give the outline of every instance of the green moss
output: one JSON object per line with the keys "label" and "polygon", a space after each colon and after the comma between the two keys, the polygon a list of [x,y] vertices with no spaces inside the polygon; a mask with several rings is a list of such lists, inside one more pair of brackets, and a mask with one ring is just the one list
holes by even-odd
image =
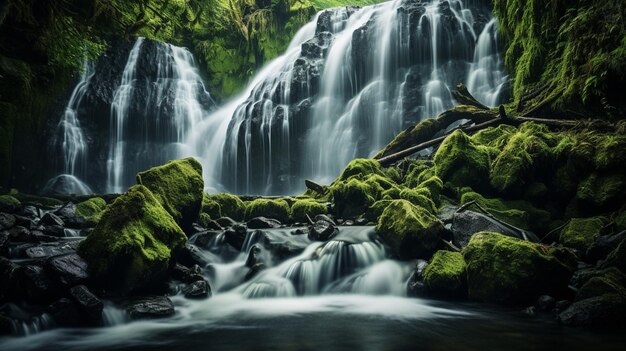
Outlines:
{"label": "green moss", "polygon": [[421,207],[425,209],[430,213],[434,215],[437,211],[436,207],[433,201],[428,197],[423,194],[425,193],[410,189],[405,189],[400,192],[400,199],[406,200],[416,206]]}
{"label": "green moss", "polygon": [[438,207],[440,204],[440,195],[443,190],[443,182],[438,176],[433,176],[423,181],[418,185],[417,189],[427,189],[430,195],[429,197],[434,203]]}
{"label": "green moss", "polygon": [[616,294],[626,299],[626,289],[623,284],[623,276],[620,281],[611,275],[601,275],[590,278],[577,292],[576,297],[576,301],[578,301],[607,294]]}
{"label": "green moss", "polygon": [[471,136],[471,140],[475,143],[480,145],[484,145],[497,148],[501,150],[506,146],[511,136],[517,132],[517,128],[512,126],[503,124],[497,127],[491,127],[483,129],[479,131],[475,134]]}
{"label": "green moss", "polygon": [[435,169],[436,173],[444,182],[448,182],[457,187],[464,186],[470,186],[477,189],[481,189],[485,187],[485,180],[488,179],[490,162],[489,153],[485,147],[480,145],[476,145],[466,134],[458,129],[445,139],[437,151],[434,157]]}
{"label": "green moss", "polygon": [[290,208],[288,202],[282,199],[275,200],[265,199],[256,199],[246,204],[245,217],[248,220],[257,217],[265,217],[275,219],[283,223],[289,222],[290,216]]}
{"label": "green moss", "polygon": [[442,223],[425,208],[413,205],[411,202],[404,200],[393,200],[386,207],[379,218],[376,226],[376,230],[390,247],[403,259],[420,258],[428,258],[434,253],[441,243],[441,235],[444,230]]}
{"label": "green moss", "polygon": [[297,222],[308,223],[307,214],[312,219],[319,214],[328,214],[327,206],[321,203],[311,200],[298,200],[292,205],[291,210],[293,220]]}
{"label": "green moss", "polygon": [[222,217],[221,205],[216,201],[212,200],[208,194],[204,193],[203,196],[201,211],[201,215],[206,214],[209,218],[213,219],[217,219]]}
{"label": "green moss", "polygon": [[618,202],[626,196],[626,176],[623,174],[616,174],[603,176],[596,173],[592,173],[585,179],[579,183],[576,195],[577,199],[598,207],[603,207],[609,205],[614,202]]}
{"label": "green moss", "polygon": [[402,177],[398,170],[394,167],[390,167],[385,170],[385,176],[392,181],[397,184],[403,183],[402,182]]}
{"label": "green moss", "polygon": [[245,216],[246,206],[244,202],[238,197],[234,195],[226,193],[219,193],[219,194],[210,195],[210,199],[216,202],[220,205],[221,211],[221,216],[229,217],[237,221],[243,220]]}
{"label": "green moss", "polygon": [[462,194],[461,199],[461,204],[474,201],[484,208],[490,213],[501,220],[517,227],[528,230],[542,230],[548,225],[551,219],[550,213],[544,210],[535,207],[527,201],[519,200],[513,200],[507,201],[495,198],[495,199],[486,198],[479,194],[471,191]]}
{"label": "green moss", "polygon": [[78,253],[88,262],[90,271],[105,288],[127,292],[134,291],[155,283],[159,283],[166,274],[172,250],[183,246],[186,241],[186,236],[169,213],[162,206],[155,196],[144,185],[137,185],[132,187],[106,208],[99,223],[85,240],[78,246]]}
{"label": "green moss", "polygon": [[204,212],[203,212],[199,215],[197,223],[204,228],[208,228],[211,223],[213,219],[210,216],[210,215]]}
{"label": "green moss", "polygon": [[433,256],[431,260],[425,269],[423,274],[424,278],[424,283],[429,294],[445,297],[464,297],[467,293],[466,265],[461,253],[446,251],[437,251]]}
{"label": "green moss", "polygon": [[384,199],[399,199],[400,197],[400,192],[401,192],[400,188],[390,188],[392,189],[384,190],[381,194],[381,198]]}
{"label": "green moss", "polygon": [[548,294],[556,297],[563,296],[567,291],[567,286],[576,265],[574,256],[565,250],[521,240],[497,233],[481,232],[473,235],[468,245],[463,250],[463,256],[467,265],[468,295],[470,299],[481,301],[509,304],[519,304],[533,302],[542,294]]}
{"label": "green moss", "polygon": [[626,162],[626,153],[623,151],[626,150],[626,136],[617,134],[605,134],[597,137],[595,141],[595,154],[593,159],[596,169],[601,170],[609,170],[623,167]]}
{"label": "green moss", "polygon": [[345,182],[337,182],[332,185],[330,189],[332,198],[335,205],[335,210],[336,214],[345,218],[349,218],[357,216],[365,212],[370,205],[380,198],[383,188],[375,182],[366,182],[353,178]]}
{"label": "green moss", "polygon": [[341,180],[346,180],[353,176],[357,176],[363,179],[370,175],[375,175],[384,176],[384,174],[379,163],[375,160],[369,159],[354,159],[348,164],[342,172],[338,179]]}
{"label": "green moss", "polygon": [[418,186],[421,182],[422,174],[426,171],[432,171],[432,163],[424,160],[418,159],[413,161],[410,165],[404,180],[403,185],[409,188],[414,188]]}
{"label": "green moss", "polygon": [[370,206],[365,215],[365,218],[372,222],[376,222],[382,214],[383,212],[387,207],[387,206],[393,202],[392,200],[382,199],[384,200],[381,200],[377,201]]}
{"label": "green moss", "polygon": [[18,200],[14,197],[10,195],[0,195],[0,209],[7,210],[13,210],[21,204],[19,200]]}
{"label": "green moss", "polygon": [[606,223],[606,218],[602,217],[593,217],[591,218],[572,218],[560,233],[559,241],[564,245],[576,249],[583,253],[585,253],[594,242],[596,238],[600,235],[603,228]]}
{"label": "green moss", "polygon": [[143,172],[137,173],[137,183],[145,186],[152,192],[162,205],[172,216],[182,228],[189,228],[197,219],[202,206],[204,182],[202,176],[202,167],[200,163],[193,158],[186,158],[184,159],[171,161],[161,166],[155,167]]}
{"label": "green moss", "polygon": [[88,223],[96,224],[100,219],[102,214],[106,208],[107,205],[105,200],[99,197],[94,197],[80,203],[76,204],[76,214],[86,219]]}

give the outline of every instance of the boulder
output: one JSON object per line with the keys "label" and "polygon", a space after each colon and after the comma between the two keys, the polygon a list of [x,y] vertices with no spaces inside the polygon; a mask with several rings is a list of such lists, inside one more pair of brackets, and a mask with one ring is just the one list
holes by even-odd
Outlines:
{"label": "boulder", "polygon": [[191,157],[186,159],[170,161],[164,165],[152,168],[137,175],[137,183],[144,186],[150,190],[163,207],[174,219],[179,226],[185,229],[189,228],[198,218],[202,204],[204,183],[202,176],[202,167],[200,163]]}
{"label": "boulder", "polygon": [[575,302],[570,306],[558,315],[558,319],[562,324],[570,326],[618,326],[626,324],[626,302],[623,296],[616,294],[606,294]]}
{"label": "boulder", "polygon": [[606,260],[602,264],[602,268],[615,267],[626,274],[626,239],[625,239],[607,256]]}
{"label": "boulder", "polygon": [[190,284],[196,281],[205,279],[202,275],[202,268],[196,264],[195,264],[189,268],[182,265],[177,262],[173,268],[172,267],[171,275],[173,278],[188,284]]}
{"label": "boulder", "polygon": [[466,210],[466,211],[453,213],[451,229],[455,246],[464,247],[468,244],[470,239],[473,234],[484,231],[491,232],[497,232],[509,236],[516,237],[517,233],[493,219],[481,213]]}
{"label": "boulder", "polygon": [[220,193],[218,194],[210,195],[209,199],[219,204],[221,212],[221,216],[225,217],[229,217],[237,221],[242,221],[245,216],[246,205],[240,198],[234,195],[226,193]]}
{"label": "boulder", "polygon": [[172,250],[183,247],[186,241],[186,236],[169,213],[162,206],[149,189],[142,185],[137,185],[130,188],[127,192],[116,199],[103,214],[99,223],[84,241],[78,246],[78,253],[88,262],[90,271],[100,283],[107,288],[127,292],[137,290],[149,285],[161,283],[164,276],[166,276]]}
{"label": "boulder", "polygon": [[432,258],[424,270],[423,274],[425,287],[428,294],[437,297],[463,297],[467,295],[467,288],[466,265],[461,253],[457,252],[443,251],[437,251]]}
{"label": "boulder", "polygon": [[445,182],[448,182],[454,186],[469,186],[476,190],[481,190],[488,186],[490,166],[490,158],[489,153],[485,146],[476,144],[470,137],[459,129],[448,136],[442,143],[434,156],[435,170],[437,176]]}
{"label": "boulder", "polygon": [[246,204],[245,219],[251,219],[255,217],[265,217],[275,219],[283,223],[289,222],[290,216],[290,208],[288,202],[282,199],[256,199]]}
{"label": "boulder", "polygon": [[554,309],[556,305],[556,301],[552,296],[546,295],[541,295],[537,300],[534,307],[539,311],[545,312],[549,312],[553,310]]}
{"label": "boulder", "polygon": [[89,280],[88,267],[87,262],[76,253],[71,253],[52,257],[46,260],[44,267],[49,275],[56,278],[58,282],[67,287],[87,282]]}
{"label": "boulder", "polygon": [[40,244],[40,245],[27,248],[24,253],[27,258],[34,259],[41,259],[75,252],[77,247],[79,243],[78,241],[73,241],[71,242],[56,242]]}
{"label": "boulder", "polygon": [[597,261],[606,258],[609,254],[611,252],[616,249],[621,242],[626,238],[626,229],[618,233],[610,235],[604,235],[598,236],[588,249],[586,255],[588,260],[593,261]]}
{"label": "boulder", "polygon": [[42,224],[46,226],[54,226],[54,225],[63,227],[65,224],[63,220],[58,216],[53,213],[49,212],[48,212],[40,219],[39,224]]}
{"label": "boulder", "polygon": [[19,200],[18,200],[14,197],[10,195],[0,195],[0,212],[5,212],[14,213],[20,205],[21,204]]}
{"label": "boulder", "polygon": [[183,292],[186,298],[195,299],[200,299],[209,297],[211,294],[211,290],[209,284],[206,280],[202,279],[191,283],[184,288]]}
{"label": "boulder", "polygon": [[221,217],[216,220],[216,222],[223,228],[225,228],[230,227],[238,223],[230,217]]}
{"label": "boulder", "polygon": [[247,235],[247,226],[240,224],[234,224],[231,228],[224,231],[224,236],[227,243],[237,250],[241,250]]}
{"label": "boulder", "polygon": [[576,265],[575,256],[568,250],[529,242],[492,232],[481,232],[473,235],[468,245],[463,250],[463,256],[467,265],[468,297],[473,300],[506,304],[534,303],[540,295],[562,296],[567,294],[567,287]]}
{"label": "boulder", "polygon": [[247,227],[250,229],[264,229],[279,228],[281,227],[281,223],[277,220],[269,218],[263,217],[256,217],[247,221]]}
{"label": "boulder", "polygon": [[385,209],[379,219],[376,226],[376,230],[390,247],[403,259],[423,258],[428,259],[440,246],[442,242],[441,238],[445,230],[443,224],[426,209],[416,206],[405,200],[393,200]]}
{"label": "boulder", "polygon": [[15,226],[9,230],[10,237],[11,241],[20,242],[28,242],[30,239],[30,230],[25,227],[21,226]]}
{"label": "boulder", "polygon": [[72,300],[65,298],[61,298],[48,306],[48,310],[47,312],[52,318],[57,326],[64,327],[78,327],[82,325],[82,315],[79,310],[78,306]]}
{"label": "boulder", "polygon": [[311,219],[318,215],[323,215],[328,213],[327,206],[321,203],[311,200],[298,200],[291,206],[292,217],[295,222],[301,222],[305,223],[308,222],[307,214]]}
{"label": "boulder", "polygon": [[4,230],[9,229],[15,225],[16,224],[16,220],[15,216],[7,213],[0,213],[0,230]]}
{"label": "boulder", "polygon": [[76,216],[72,219],[72,223],[79,224],[82,219],[87,225],[91,226],[95,226],[100,219],[102,214],[106,208],[107,204],[105,200],[99,197],[94,197],[80,203],[76,205],[76,209],[75,212]]}
{"label": "boulder", "polygon": [[18,268],[16,264],[7,259],[3,257],[0,257],[0,282],[3,282],[0,285],[0,302],[1,302],[8,298],[12,291],[10,290],[16,288],[16,275],[15,273]]}
{"label": "boulder", "polygon": [[53,286],[51,281],[42,267],[33,265],[28,265],[17,268],[15,273],[17,276],[17,280],[19,283],[18,291],[17,293],[19,297],[24,297],[30,300],[38,302],[43,301],[50,301],[56,295],[56,291],[53,291]]}
{"label": "boulder", "polygon": [[603,228],[606,223],[606,219],[603,217],[593,217],[591,218],[572,218],[562,230],[559,238],[559,242],[566,246],[573,248],[584,254],[585,254],[595,241],[600,235]]}
{"label": "boulder", "polygon": [[89,290],[86,286],[82,285],[78,285],[73,287],[69,291],[70,295],[80,309],[92,320],[97,321],[102,318],[103,302]]}
{"label": "boulder", "polygon": [[148,296],[146,297],[136,297],[122,302],[122,305],[125,310],[132,319],[147,319],[168,317],[174,315],[175,311],[173,303],[169,298],[162,296]]}
{"label": "boulder", "polygon": [[331,239],[339,233],[338,229],[333,223],[323,220],[319,220],[308,226],[308,238],[313,241],[326,241]]}

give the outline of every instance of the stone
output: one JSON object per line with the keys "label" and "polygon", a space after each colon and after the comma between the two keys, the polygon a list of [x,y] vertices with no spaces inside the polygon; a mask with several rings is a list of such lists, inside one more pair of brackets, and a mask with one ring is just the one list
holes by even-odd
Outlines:
{"label": "stone", "polygon": [[626,304],[623,296],[616,294],[607,294],[578,301],[574,303],[558,315],[558,319],[562,324],[570,326],[618,326],[626,324]]}
{"label": "stone", "polygon": [[43,228],[43,233],[46,235],[57,237],[65,237],[65,229],[63,226],[59,225],[50,225]]}
{"label": "stone", "polygon": [[308,226],[308,238],[313,241],[325,241],[329,240],[338,234],[339,232],[338,228],[330,222],[323,220],[319,220]]}
{"label": "stone", "polygon": [[47,226],[51,226],[55,225],[63,227],[65,224],[63,220],[58,216],[53,213],[49,212],[48,212],[40,219],[39,223]]}
{"label": "stone", "polygon": [[53,303],[48,307],[48,313],[52,318],[57,326],[66,327],[77,327],[82,325],[82,321],[81,314],[77,306],[74,302],[69,299],[65,298],[61,298]]}
{"label": "stone", "polygon": [[264,217],[257,217],[250,219],[247,223],[247,227],[250,229],[264,229],[279,228],[281,227],[281,223],[277,220]]}
{"label": "stone", "polygon": [[236,224],[237,222],[231,218],[229,217],[220,217],[222,218],[218,218],[216,221],[221,227],[225,228],[230,227]]}
{"label": "stone", "polygon": [[612,235],[603,235],[596,237],[595,241],[591,245],[587,251],[586,256],[589,261],[597,261],[606,258],[612,251],[616,249],[621,242],[626,238],[626,229],[620,232]]}
{"label": "stone", "polygon": [[25,251],[25,257],[33,259],[41,259],[75,252],[77,247],[79,243],[77,240],[72,242],[57,242],[41,244],[37,246],[27,248]]}
{"label": "stone", "polygon": [[9,229],[15,225],[16,223],[16,217],[13,215],[6,213],[0,213],[0,230],[4,230]]}
{"label": "stone", "polygon": [[18,268],[16,272],[18,277],[19,289],[26,295],[22,295],[29,299],[35,301],[50,301],[55,295],[55,293],[52,289],[52,283],[42,267],[33,265],[27,265]]}
{"label": "stone", "polygon": [[103,306],[103,302],[95,295],[84,285],[78,285],[70,288],[69,292],[71,296],[80,309],[93,320],[100,320],[102,317]]}
{"label": "stone", "polygon": [[211,291],[208,281],[204,280],[198,280],[186,286],[183,290],[183,292],[186,298],[195,299],[200,299],[209,297],[211,295]]}
{"label": "stone", "polygon": [[196,281],[204,279],[202,275],[202,268],[197,265],[193,265],[190,269],[178,263],[173,267],[171,274],[173,278],[188,284],[192,283]]}
{"label": "stone", "polygon": [[46,260],[45,265],[46,270],[49,274],[57,279],[63,286],[71,286],[84,283],[88,281],[90,277],[88,270],[88,263],[76,253],[71,253],[52,257]]}
{"label": "stone", "polygon": [[7,259],[3,257],[0,257],[0,282],[3,282],[0,285],[0,303],[6,299],[11,295],[11,289],[15,289],[16,279],[15,281],[16,275],[15,273],[18,268],[16,264]]}
{"label": "stone", "polygon": [[0,231],[0,256],[8,256],[10,239],[10,235],[8,231]]}
{"label": "stone", "polygon": [[20,242],[28,242],[30,239],[30,230],[22,226],[15,226],[9,230],[10,238],[11,236],[11,241]]}
{"label": "stone", "polygon": [[453,241],[456,246],[461,248],[467,246],[472,235],[476,233],[485,231],[490,232],[497,232],[509,236],[516,237],[517,235],[514,231],[482,213],[467,210],[462,212],[455,212],[452,217],[452,222],[451,229],[453,237]]}
{"label": "stone", "polygon": [[197,233],[192,237],[190,238],[189,242],[199,247],[206,248],[210,247],[209,246],[213,241],[215,237],[221,233],[221,231],[204,231],[202,232]]}
{"label": "stone", "polygon": [[145,297],[137,297],[124,301],[122,304],[131,319],[148,319],[168,317],[174,315],[175,311],[174,305],[169,298],[162,296],[149,296]]}
{"label": "stone", "polygon": [[535,304],[536,309],[543,312],[548,312],[553,310],[554,309],[556,304],[556,300],[551,296],[547,295],[541,295],[537,300]]}
{"label": "stone", "polygon": [[429,295],[440,297],[463,297],[467,295],[467,286],[466,265],[461,253],[441,250],[434,254],[430,262],[425,268],[423,274],[424,280],[424,284]]}
{"label": "stone", "polygon": [[224,232],[224,236],[227,243],[237,250],[241,250],[247,234],[247,229],[245,225],[239,224],[235,224],[229,229]]}

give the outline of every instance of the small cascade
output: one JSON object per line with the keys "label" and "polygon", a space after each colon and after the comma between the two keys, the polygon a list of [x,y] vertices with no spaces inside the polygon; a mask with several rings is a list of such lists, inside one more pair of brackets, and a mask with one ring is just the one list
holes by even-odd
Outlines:
{"label": "small cascade", "polygon": [[371,157],[400,131],[409,125],[434,116],[455,105],[451,90],[458,83],[464,82],[479,100],[492,107],[498,103],[506,80],[499,58],[495,20],[491,19],[490,9],[482,1],[436,0],[426,1],[397,0],[362,8],[346,7],[322,11],[295,36],[286,53],[273,61],[255,77],[242,96],[209,116],[195,132],[188,144],[201,159],[204,167],[213,171],[206,178],[209,188],[249,194],[286,194],[300,192],[303,179],[312,179],[321,183],[330,183],[348,162],[357,157]]}

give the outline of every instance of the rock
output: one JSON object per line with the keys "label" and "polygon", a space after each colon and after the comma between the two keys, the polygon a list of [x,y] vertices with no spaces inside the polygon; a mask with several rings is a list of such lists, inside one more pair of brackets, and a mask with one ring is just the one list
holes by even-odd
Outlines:
{"label": "rock", "polygon": [[324,220],[320,220],[308,226],[308,238],[313,241],[326,241],[337,235],[339,232],[338,228],[330,222]]}
{"label": "rock", "polygon": [[291,208],[292,216],[293,220],[299,222],[308,223],[307,214],[310,218],[314,218],[318,215],[322,215],[327,214],[328,210],[326,205],[312,200],[298,200],[293,204]]}
{"label": "rock", "polygon": [[230,217],[221,217],[220,219],[219,217],[216,221],[221,227],[225,228],[230,227],[238,223]]}
{"label": "rock", "polygon": [[71,218],[76,216],[76,206],[73,202],[70,202],[66,203],[61,207],[53,212],[56,215],[63,219]]}
{"label": "rock", "polygon": [[609,294],[617,294],[626,298],[626,275],[617,269],[610,269],[597,270],[589,274],[589,278],[584,283],[577,291],[575,300],[578,301],[593,297]]}
{"label": "rock", "polygon": [[361,226],[367,225],[368,221],[367,218],[364,218],[362,217],[357,219],[356,218],[355,223],[356,225]]}
{"label": "rock", "polygon": [[429,295],[440,297],[463,297],[467,295],[467,288],[466,265],[461,253],[440,250],[435,253],[429,263],[424,270],[423,274],[424,278],[424,284]]}
{"label": "rock", "polygon": [[0,256],[8,256],[10,239],[10,235],[8,231],[0,231]]}
{"label": "rock", "polygon": [[146,297],[137,297],[123,302],[122,304],[129,316],[133,319],[160,318],[172,316],[175,312],[174,306],[169,298],[162,296],[150,296]]}
{"label": "rock", "polygon": [[193,265],[190,269],[182,265],[177,263],[173,268],[171,274],[173,278],[188,284],[192,283],[196,281],[204,279],[202,275],[202,268],[197,265]]}
{"label": "rock", "polygon": [[11,289],[16,288],[16,275],[15,273],[18,268],[16,264],[7,259],[3,257],[0,257],[0,282],[3,282],[0,285],[0,303],[5,300],[8,299],[11,294]]}
{"label": "rock", "polygon": [[408,296],[414,296],[412,297],[422,296],[426,295],[426,290],[425,285],[423,281],[423,272],[427,266],[428,262],[424,260],[417,260],[415,267],[409,278],[407,286],[407,292]]}
{"label": "rock", "polygon": [[290,207],[286,200],[278,199],[274,200],[270,199],[260,199],[256,199],[246,204],[245,219],[251,219],[255,217],[265,217],[275,219],[283,223],[289,222],[290,218]]}
{"label": "rock", "polygon": [[206,248],[210,247],[209,246],[213,241],[216,236],[220,234],[221,231],[203,231],[205,232],[200,232],[195,234],[192,238],[190,238],[189,242],[199,247]]}
{"label": "rock", "polygon": [[563,311],[569,307],[573,303],[569,300],[560,300],[555,303],[555,308],[554,308],[557,313],[559,313]]}
{"label": "rock", "polygon": [[14,215],[15,219],[16,217],[16,223],[14,223],[18,226],[22,226],[28,228],[34,227],[35,225],[35,221],[29,217],[22,216],[18,215]]}
{"label": "rock", "polygon": [[82,285],[78,285],[71,288],[69,292],[71,296],[80,309],[93,320],[97,321],[101,320],[102,316],[103,306],[103,302],[89,290],[86,286]]}
{"label": "rock", "polygon": [[21,289],[25,295],[19,297],[23,296],[34,301],[50,301],[56,295],[52,288],[52,283],[41,266],[27,265],[18,268],[15,273],[19,283],[19,289]]}
{"label": "rock", "polygon": [[20,242],[28,242],[30,239],[30,230],[22,226],[15,226],[9,230],[10,238],[11,236],[11,241]]}
{"label": "rock", "polygon": [[250,219],[247,223],[247,227],[250,229],[261,229],[280,228],[281,224],[278,220],[268,218],[264,217],[257,217]]}
{"label": "rock", "polygon": [[48,226],[59,226],[63,227],[65,224],[63,220],[59,217],[53,213],[48,212],[40,219],[39,224],[42,224]]}
{"label": "rock", "polygon": [[87,262],[76,253],[70,253],[62,255],[51,257],[47,259],[44,266],[46,270],[51,276],[56,277],[61,284],[68,287],[79,284],[83,284],[89,280],[88,267]]}
{"label": "rock", "polygon": [[16,220],[15,216],[7,213],[0,213],[0,230],[10,229],[12,227],[16,224]]}
{"label": "rock", "polygon": [[94,197],[80,203],[76,207],[75,215],[73,222],[79,224],[81,220],[88,226],[94,226],[100,221],[101,217],[104,212],[106,208],[107,204],[105,200],[99,197]]}
{"label": "rock", "polygon": [[354,221],[352,220],[345,220],[343,223],[344,226],[352,226],[354,225]]}
{"label": "rock", "polygon": [[57,225],[50,225],[43,228],[43,233],[46,235],[57,237],[64,237],[65,235],[65,229],[63,226]]}
{"label": "rock", "polygon": [[78,216],[74,217],[64,218],[64,221],[67,228],[78,229],[83,229],[89,227],[95,226],[96,222],[93,222],[89,221],[83,217],[79,217]]}
{"label": "rock", "polygon": [[211,294],[209,283],[205,280],[199,280],[190,284],[183,289],[183,292],[186,298],[195,299],[200,299],[209,297]]}
{"label": "rock", "polygon": [[605,235],[597,236],[594,241],[588,249],[586,255],[587,259],[591,261],[597,261],[603,259],[609,255],[609,253],[616,249],[621,242],[626,238],[626,230],[617,233],[612,235]]}
{"label": "rock", "polygon": [[259,262],[250,267],[250,269],[246,274],[244,278],[244,281],[248,281],[254,277],[260,272],[266,268],[265,264],[261,262]]}
{"label": "rock", "polygon": [[77,327],[82,325],[82,321],[81,314],[76,304],[72,301],[66,298],[62,298],[51,304],[48,308],[48,313],[53,319],[57,326],[66,327]]}
{"label": "rock", "polygon": [[445,230],[442,223],[425,209],[414,205],[406,200],[394,200],[385,209],[380,217],[376,226],[376,230],[390,247],[403,259],[422,258],[429,258],[440,247],[442,236]]}
{"label": "rock", "polygon": [[489,174],[490,156],[486,149],[482,148],[474,143],[470,137],[459,129],[448,136],[442,143],[434,156],[435,169],[436,175],[444,181],[456,186],[469,186],[478,192],[488,186],[489,180]]}
{"label": "rock", "polygon": [[247,258],[245,264],[246,267],[250,268],[257,264],[258,263],[262,262],[260,257],[261,251],[261,250],[257,245],[253,245],[250,250]]}
{"label": "rock", "polygon": [[142,185],[135,185],[108,206],[97,226],[78,247],[78,254],[87,261],[90,270],[97,282],[110,290],[118,290],[122,292],[134,291],[153,284],[161,284],[167,273],[172,250],[182,248],[187,240],[186,236],[171,216],[161,205],[150,191]]}
{"label": "rock", "polygon": [[552,296],[546,295],[541,295],[537,300],[535,304],[535,306],[538,311],[547,312],[551,311],[555,308],[556,302],[556,301]]}
{"label": "rock", "polygon": [[562,230],[559,238],[559,242],[564,245],[575,249],[584,255],[590,247],[600,235],[606,221],[605,217],[594,217],[590,218],[572,218]]}
{"label": "rock", "polygon": [[247,229],[245,225],[239,224],[235,224],[229,229],[224,232],[224,236],[227,243],[237,250],[241,250],[247,234]]}
{"label": "rock", "polygon": [[19,211],[19,215],[23,217],[27,217],[31,219],[37,219],[42,218],[44,214],[42,210],[36,207],[31,205],[29,205],[22,207],[23,208]]}
{"label": "rock", "polygon": [[459,247],[464,247],[468,244],[470,239],[473,234],[484,231],[491,232],[497,232],[509,236],[516,237],[517,233],[514,232],[509,228],[503,225],[491,218],[481,213],[467,210],[462,212],[455,212],[452,217],[452,222],[451,229],[453,236],[453,243]]}
{"label": "rock", "polygon": [[74,253],[79,243],[77,240],[72,242],[58,242],[42,244],[37,246],[27,248],[25,251],[25,257],[33,259],[39,259],[71,253]]}
{"label": "rock", "polygon": [[626,322],[626,303],[623,296],[615,294],[605,294],[607,295],[598,296],[578,301],[574,303],[558,315],[558,319],[562,324],[570,326],[609,326],[624,325]]}
{"label": "rock", "polygon": [[201,252],[196,246],[190,244],[186,244],[181,248],[180,248],[175,251],[175,255],[176,261],[187,267],[191,267],[195,265],[198,265],[202,267],[206,266],[208,263]]}
{"label": "rock", "polygon": [[164,165],[152,168],[137,175],[137,183],[143,185],[151,191],[164,208],[174,219],[179,226],[184,229],[188,229],[198,218],[202,204],[204,183],[202,175],[202,166],[198,161],[192,158],[184,158],[186,159],[170,161]]}
{"label": "rock", "polygon": [[16,209],[20,206],[20,201],[18,200],[14,197],[10,195],[0,195],[0,212],[5,212],[14,213]]}
{"label": "rock", "polygon": [[333,219],[327,215],[325,214],[319,214],[312,218],[314,222],[319,221],[325,221],[330,223],[334,225],[337,225]]}
{"label": "rock", "polygon": [[575,256],[568,250],[533,243],[491,232],[481,232],[473,235],[467,247],[462,252],[467,265],[468,295],[471,300],[509,304],[533,303],[541,295],[546,293],[552,296],[561,296],[566,295],[568,291],[567,287],[576,265]]}
{"label": "rock", "polygon": [[[219,204],[221,212],[221,216],[226,217],[232,218],[236,221],[241,221],[244,219],[246,206],[242,200],[238,197],[234,195],[226,193],[218,193],[220,194],[210,195],[209,199]],[[224,228],[228,225],[223,225]]]}
{"label": "rock", "polygon": [[523,310],[523,313],[530,317],[532,317],[536,316],[537,312],[537,309],[534,307],[536,306],[530,306]]}
{"label": "rock", "polygon": [[602,264],[602,268],[615,267],[626,274],[626,239],[625,239],[607,256],[606,260]]}
{"label": "rock", "polygon": [[59,241],[59,237],[44,234],[42,231],[36,230],[32,230],[34,231],[31,231],[30,241],[34,243],[58,243]]}

